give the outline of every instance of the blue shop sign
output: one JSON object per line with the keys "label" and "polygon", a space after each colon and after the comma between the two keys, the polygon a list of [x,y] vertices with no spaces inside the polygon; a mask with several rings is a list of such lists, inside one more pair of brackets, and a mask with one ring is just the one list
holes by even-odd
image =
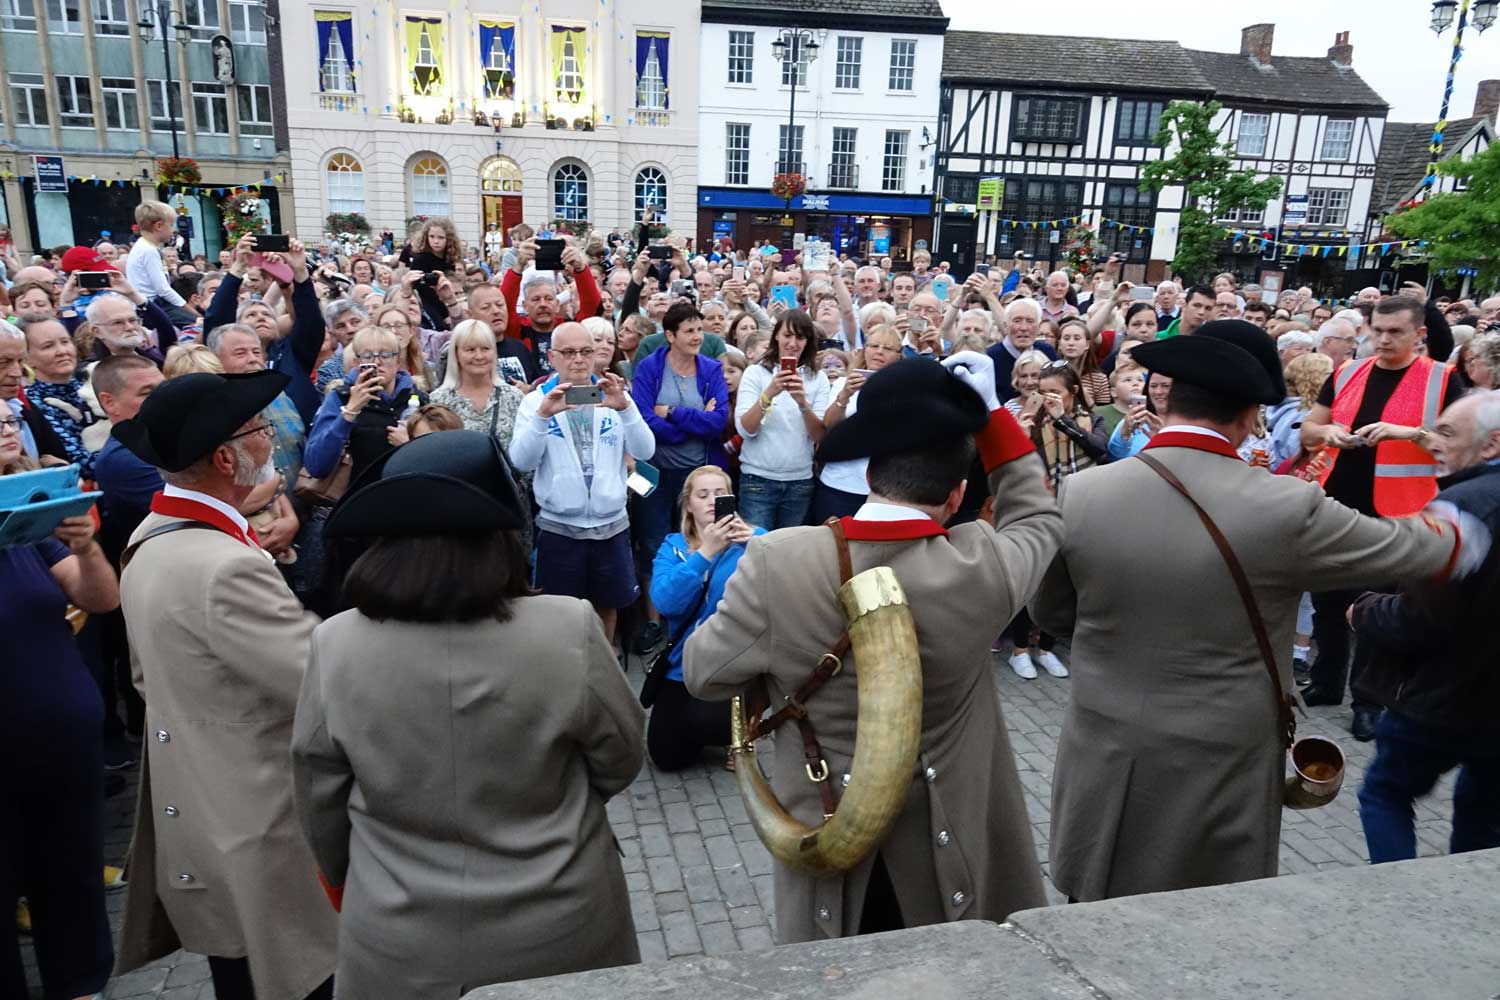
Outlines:
{"label": "blue shop sign", "polygon": [[[791,200],[791,211],[814,211],[845,215],[890,215],[929,216],[933,210],[931,196],[805,194]],[[767,191],[699,188],[699,207],[714,209],[747,209],[773,212],[786,211],[786,202]]]}

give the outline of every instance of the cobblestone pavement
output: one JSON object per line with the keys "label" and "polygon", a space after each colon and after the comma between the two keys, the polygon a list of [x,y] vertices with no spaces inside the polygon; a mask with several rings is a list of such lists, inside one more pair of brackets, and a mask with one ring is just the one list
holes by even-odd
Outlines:
{"label": "cobblestone pavement", "polygon": [[[693,955],[771,948],[772,862],[747,821],[732,775],[707,754],[702,765],[677,774],[659,773],[648,764],[628,790],[609,803],[608,814],[625,853],[624,864],[643,961],[657,961]],[[1286,875],[1366,863],[1366,851],[1357,812],[1356,794],[1374,745],[1357,743],[1346,733],[1351,711],[1346,707],[1313,709],[1300,725],[1301,733],[1337,737],[1349,756],[1348,776],[1339,798],[1326,808],[1305,812],[1283,811],[1280,870]],[[1070,681],[1041,676],[1028,682],[1017,678],[997,655],[994,668],[1025,793],[1039,863],[1046,867],[1051,775]],[[107,998],[212,999],[205,958],[180,952],[109,983]],[[1419,849],[1423,855],[1445,854],[1450,831],[1452,774],[1417,807]],[[109,800],[106,849],[111,863],[120,864],[128,846],[136,771],[131,771],[131,789]],[[109,897],[111,920],[118,932],[124,901],[123,891]],[[630,678],[639,684],[642,664],[632,657]],[[1063,901],[1048,885],[1051,903]]]}

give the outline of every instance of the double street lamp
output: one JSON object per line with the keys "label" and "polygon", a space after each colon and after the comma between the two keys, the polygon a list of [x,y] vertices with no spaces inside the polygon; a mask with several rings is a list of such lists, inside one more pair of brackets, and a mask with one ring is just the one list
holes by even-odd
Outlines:
{"label": "double street lamp", "polygon": [[1481,34],[1494,24],[1500,14],[1500,0],[1446,0],[1435,0],[1431,8],[1430,26],[1435,33],[1441,35],[1457,20],[1457,27],[1445,81],[1444,92],[1437,125],[1430,143],[1430,158],[1423,184],[1429,190],[1435,182],[1437,165],[1442,157],[1447,119],[1454,87],[1454,79],[1458,63],[1461,58],[1464,33],[1470,21]]}
{"label": "double street lamp", "polygon": [[772,46],[773,57],[783,66],[783,79],[789,79],[791,86],[788,129],[783,158],[778,165],[777,173],[806,173],[801,164],[802,145],[796,141],[795,124],[795,108],[797,87],[806,75],[808,65],[816,59],[820,46],[810,29],[782,28]]}
{"label": "double street lamp", "polygon": [[[143,0],[140,7],[140,19],[137,23],[142,32],[149,35],[154,26],[159,32],[163,51],[165,79],[164,110],[170,126],[174,159],[179,157],[177,114],[173,106],[173,96],[176,92],[173,80],[169,29],[185,32],[191,31],[191,26],[182,22],[173,23],[171,5],[163,0]],[[149,113],[149,95],[147,103]]]}

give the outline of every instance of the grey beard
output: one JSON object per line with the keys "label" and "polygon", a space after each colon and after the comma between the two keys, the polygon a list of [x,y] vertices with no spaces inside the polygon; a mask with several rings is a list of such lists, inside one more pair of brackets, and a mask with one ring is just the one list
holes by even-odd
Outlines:
{"label": "grey beard", "polygon": [[277,470],[270,459],[257,467],[252,465],[252,458],[241,446],[241,442],[237,441],[231,445],[236,454],[236,467],[233,481],[236,486],[245,487],[254,487],[270,481],[277,475]]}

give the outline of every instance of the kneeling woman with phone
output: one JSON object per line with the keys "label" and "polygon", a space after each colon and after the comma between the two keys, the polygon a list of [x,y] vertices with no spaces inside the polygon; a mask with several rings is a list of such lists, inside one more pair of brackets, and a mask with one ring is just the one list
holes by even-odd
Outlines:
{"label": "kneeling woman with phone", "polygon": [[670,643],[660,654],[642,692],[642,699],[652,710],[647,732],[647,749],[656,767],[664,771],[679,771],[698,761],[705,746],[727,746],[729,739],[729,703],[701,701],[688,694],[682,679],[683,647],[694,629],[713,613],[749,539],[766,531],[747,524],[739,517],[727,472],[715,465],[704,465],[692,471],[686,479],[679,502],[681,511],[680,532],[667,535],[655,557],[650,588],[651,599],[665,620]]}

